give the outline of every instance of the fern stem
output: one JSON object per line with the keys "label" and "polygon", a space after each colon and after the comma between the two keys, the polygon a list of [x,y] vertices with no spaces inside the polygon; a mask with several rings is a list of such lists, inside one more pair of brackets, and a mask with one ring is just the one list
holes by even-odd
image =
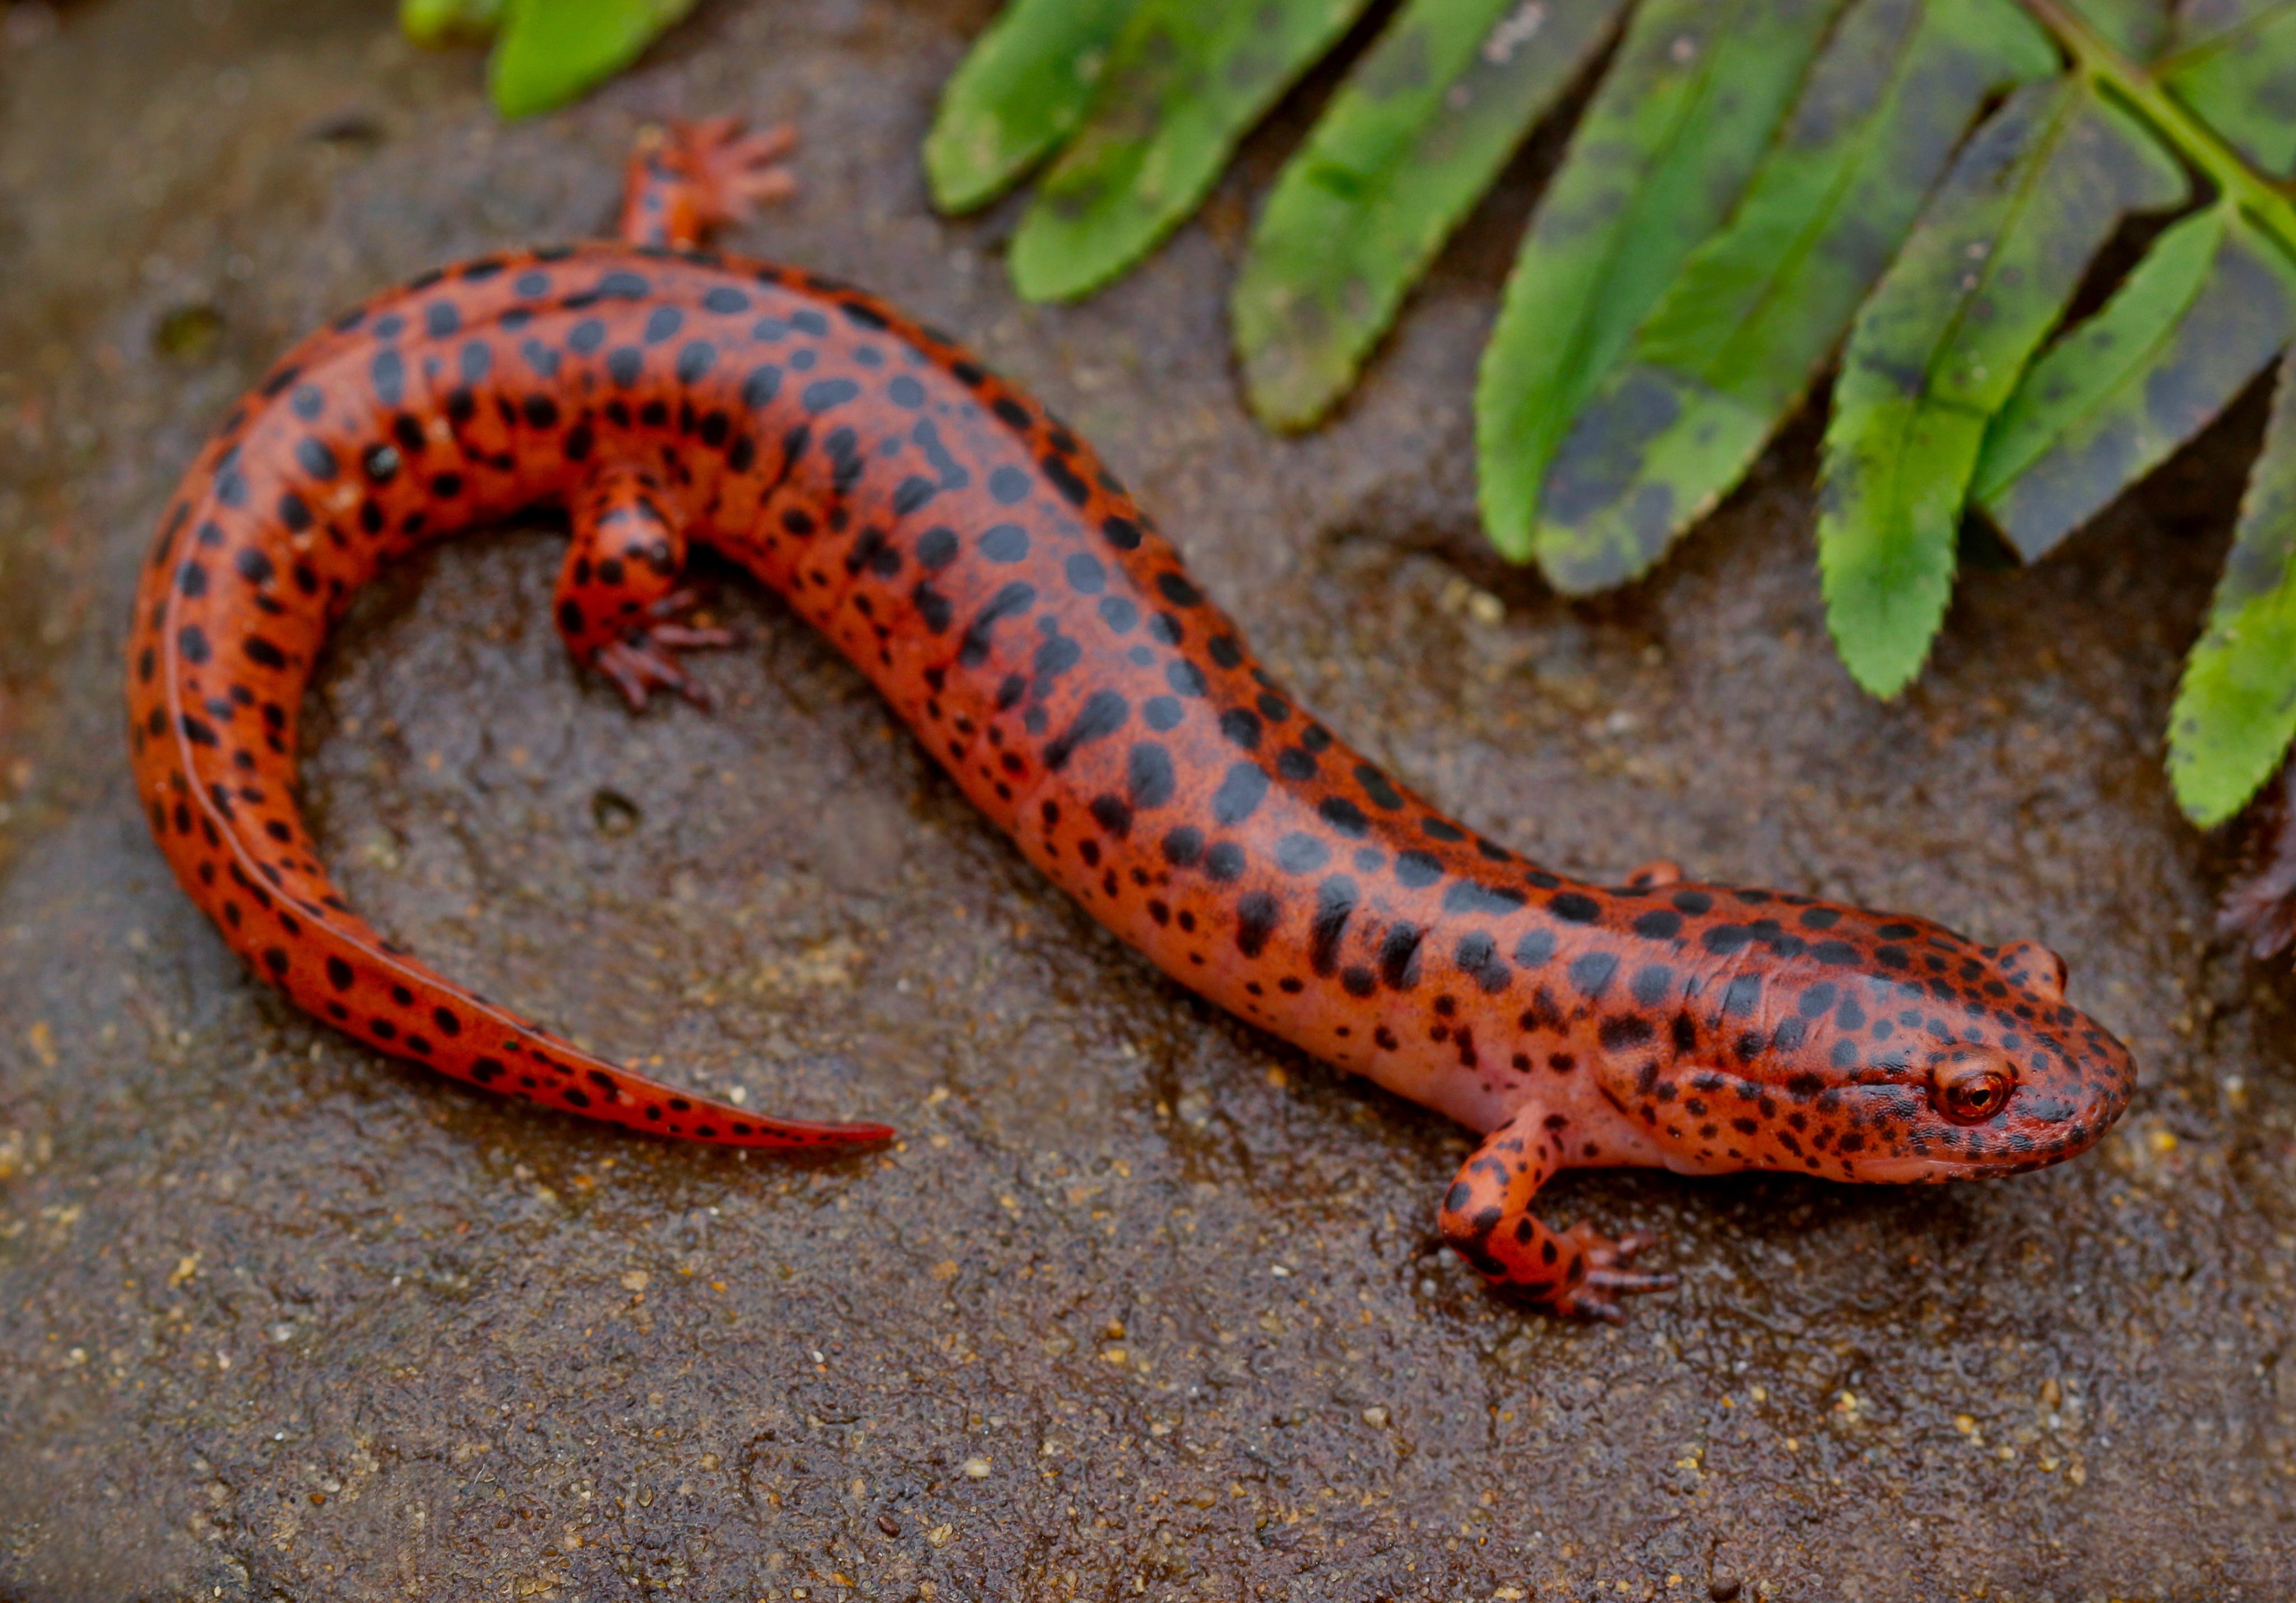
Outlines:
{"label": "fern stem", "polygon": [[2072,57],[2075,67],[2090,83],[2115,96],[2181,155],[2214,182],[2227,198],[2291,258],[2296,259],[2296,209],[2284,191],[2255,170],[2209,126],[2193,114],[2149,72],[2130,61],[2062,0],[2021,0],[2027,10],[2052,33]]}

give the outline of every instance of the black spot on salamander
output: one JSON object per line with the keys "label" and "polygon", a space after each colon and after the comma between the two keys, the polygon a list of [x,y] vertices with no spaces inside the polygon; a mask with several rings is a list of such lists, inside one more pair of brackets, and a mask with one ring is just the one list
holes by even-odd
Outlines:
{"label": "black spot on salamander", "polygon": [[1310,965],[1318,975],[1329,976],[1336,969],[1338,948],[1358,900],[1358,887],[1353,879],[1344,876],[1332,876],[1318,886],[1316,912],[1311,927]]}
{"label": "black spot on salamander", "polygon": [[1171,801],[1177,785],[1174,764],[1167,749],[1160,744],[1144,740],[1132,747],[1128,762],[1128,789],[1133,806],[1144,810],[1162,806]]}
{"label": "black spot on salamander", "polygon": [[1254,891],[1238,899],[1237,945],[1245,956],[1256,958],[1264,951],[1279,920],[1280,907],[1275,896],[1264,891]]}
{"label": "black spot on salamander", "polygon": [[1419,952],[1425,931],[1414,926],[1399,923],[1390,928],[1380,948],[1379,960],[1381,976],[1391,989],[1405,990],[1416,984],[1419,975]]}
{"label": "black spot on salamander", "polygon": [[1014,581],[1004,585],[966,627],[960,647],[958,659],[964,666],[977,667],[988,658],[994,626],[1002,619],[1021,614],[1032,608],[1037,596],[1034,586],[1025,582]]}
{"label": "black spot on salamander", "polygon": [[1046,767],[1055,772],[1063,768],[1078,748],[1117,732],[1128,720],[1130,709],[1128,700],[1119,692],[1104,689],[1093,692],[1067,730],[1049,742],[1045,750]]}
{"label": "black spot on salamander", "polygon": [[1232,827],[1250,818],[1257,811],[1269,787],[1268,776],[1255,765],[1241,761],[1229,768],[1214,795],[1211,805],[1215,821],[1224,827]]}
{"label": "black spot on salamander", "polygon": [[1617,955],[1608,953],[1588,953],[1574,960],[1569,967],[1568,973],[1573,984],[1585,994],[1591,998],[1599,998],[1606,989],[1618,966]]}

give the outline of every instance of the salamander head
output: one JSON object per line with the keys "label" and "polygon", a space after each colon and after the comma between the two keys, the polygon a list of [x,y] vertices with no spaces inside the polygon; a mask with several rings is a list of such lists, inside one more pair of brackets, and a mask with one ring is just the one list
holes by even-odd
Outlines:
{"label": "salamander head", "polygon": [[1984,947],[1925,920],[1825,906],[1803,908],[1802,932],[1783,919],[1729,927],[1753,937],[1724,950],[1652,1045],[1663,1051],[1602,1054],[1601,1083],[1673,1167],[1691,1173],[1770,1168],[1848,1181],[1900,1182],[1970,1178],[2036,1169],[2085,1151],[2125,1108],[2134,1087],[2134,1063],[2122,1043],[2063,999],[2066,967],[2054,953],[2030,942]]}

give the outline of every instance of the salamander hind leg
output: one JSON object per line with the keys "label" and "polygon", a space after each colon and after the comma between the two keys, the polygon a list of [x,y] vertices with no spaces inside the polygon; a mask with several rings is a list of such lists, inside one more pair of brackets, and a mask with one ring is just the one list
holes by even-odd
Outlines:
{"label": "salamander hind leg", "polygon": [[738,637],[727,629],[697,626],[689,620],[699,596],[678,583],[686,545],[670,500],[657,478],[640,467],[619,463],[603,468],[576,494],[572,507],[573,536],[554,596],[554,615],[562,638],[578,664],[594,668],[612,682],[635,710],[643,707],[652,690],[669,690],[702,707],[709,705],[705,690],[687,675],[676,658],[677,651],[735,644]]}
{"label": "salamander hind leg", "polygon": [[646,129],[627,169],[619,235],[627,244],[691,249],[712,228],[746,220],[759,204],[786,200],[796,193],[796,179],[781,162],[797,145],[796,132],[786,125],[752,134],[734,117]]}
{"label": "salamander hind leg", "polygon": [[1561,1165],[1541,1108],[1533,1105],[1487,1137],[1463,1169],[1445,1198],[1439,1225],[1447,1242],[1498,1290],[1568,1316],[1617,1321],[1623,1317],[1617,1296],[1671,1288],[1675,1277],[1633,1271],[1628,1264],[1652,1239],[1639,1233],[1613,1242],[1583,1223],[1560,1232],[1550,1230],[1529,1212],[1531,1198]]}

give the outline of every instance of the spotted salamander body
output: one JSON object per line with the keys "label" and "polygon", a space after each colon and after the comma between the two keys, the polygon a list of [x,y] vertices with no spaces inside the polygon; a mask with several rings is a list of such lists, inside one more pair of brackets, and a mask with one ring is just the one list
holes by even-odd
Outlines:
{"label": "spotted salamander body", "polygon": [[1149,518],[1078,438],[944,336],[845,286],[790,269],[697,253],[699,233],[770,186],[758,145],[709,126],[653,146],[635,166],[622,243],[489,257],[425,276],[344,316],[291,353],[200,456],[168,511],[139,588],[127,675],[135,772],[152,826],[182,883],[261,978],[372,1046],[488,1088],[666,1135],[767,1149],[878,1142],[889,1129],[768,1119],[676,1091],[595,1057],[426,968],[357,917],[332,887],[293,800],[299,707],[331,622],[380,568],[431,539],[553,500],[572,516],[555,617],[570,652],[630,696],[692,689],[674,654],[725,639],[690,624],[679,576],[690,540],[704,542],[778,591],[867,674],[970,797],[1095,916],[1181,982],[1271,1033],[1487,1133],[1441,1207],[1446,1239],[1494,1282],[1559,1313],[1615,1316],[1618,1295],[1669,1283],[1628,1264],[1641,1240],[1546,1228],[1529,1209],[1538,1186],[1563,1167],[1647,1164],[1693,1174],[1770,1168],[1849,1181],[1926,1182],[2034,1169],[2086,1149],[2126,1105],[2133,1068],[2123,1046],[2062,999],[2062,963],[2036,945],[1983,945],[1932,923],[1771,891],[1685,882],[1664,863],[1609,887],[1564,878],[1456,823],[1341,742],[1262,668]]}

